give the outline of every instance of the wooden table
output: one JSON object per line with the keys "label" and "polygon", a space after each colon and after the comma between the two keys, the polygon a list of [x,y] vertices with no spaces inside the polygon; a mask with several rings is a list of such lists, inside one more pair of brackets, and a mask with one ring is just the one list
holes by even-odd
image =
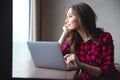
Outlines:
{"label": "wooden table", "polygon": [[78,71],[77,70],[73,71],[69,71],[57,70],[53,69],[39,68],[35,66],[32,60],[28,60],[27,62],[16,64],[18,65],[13,65],[12,68],[12,76],[13,80],[15,78],[23,78],[34,79],[38,78],[36,79],[52,79],[53,80],[53,79],[68,80],[76,80],[76,79],[78,75]]}

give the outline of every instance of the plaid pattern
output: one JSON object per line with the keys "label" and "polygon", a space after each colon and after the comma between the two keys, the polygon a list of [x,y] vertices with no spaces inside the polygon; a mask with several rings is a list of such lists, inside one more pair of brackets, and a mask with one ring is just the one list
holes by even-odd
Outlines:
{"label": "plaid pattern", "polygon": [[[97,77],[90,73],[85,70],[82,70],[81,76],[82,78],[82,80],[110,80],[114,70],[115,70],[114,63],[114,47],[112,37],[110,33],[106,32],[102,33],[104,34],[99,35],[98,40],[99,42],[100,40],[101,44],[97,43],[96,43],[92,40],[88,40],[87,42],[83,42],[81,39],[80,43],[79,50],[76,50],[75,53],[80,62],[81,62],[94,66],[100,67],[101,71],[101,75],[98,77]],[[68,48],[69,48],[68,42],[65,42],[62,48],[63,53],[66,53]]]}

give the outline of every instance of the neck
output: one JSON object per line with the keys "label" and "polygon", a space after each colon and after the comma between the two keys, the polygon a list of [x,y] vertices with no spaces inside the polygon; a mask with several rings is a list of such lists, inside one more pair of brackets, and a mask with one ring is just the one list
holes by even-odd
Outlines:
{"label": "neck", "polygon": [[81,36],[81,37],[84,41],[85,42],[89,40],[90,39],[90,35],[88,35],[86,31],[81,29],[77,30]]}

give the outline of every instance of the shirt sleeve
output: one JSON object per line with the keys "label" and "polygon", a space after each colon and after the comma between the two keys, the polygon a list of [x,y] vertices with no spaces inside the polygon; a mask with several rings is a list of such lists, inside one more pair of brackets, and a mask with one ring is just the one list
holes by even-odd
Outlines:
{"label": "shirt sleeve", "polygon": [[69,52],[69,43],[66,41],[63,45],[62,47],[62,51],[64,55]]}
{"label": "shirt sleeve", "polygon": [[106,76],[110,77],[112,72],[114,71],[114,48],[113,41],[112,37],[110,33],[105,34],[105,37],[102,38],[103,44],[102,49],[103,53],[102,51],[103,57],[103,65],[100,67],[101,71],[101,76]]}

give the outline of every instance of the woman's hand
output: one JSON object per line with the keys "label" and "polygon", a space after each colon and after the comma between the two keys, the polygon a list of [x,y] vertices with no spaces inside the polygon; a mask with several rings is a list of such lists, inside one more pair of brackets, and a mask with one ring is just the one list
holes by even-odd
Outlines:
{"label": "woman's hand", "polygon": [[60,44],[61,48],[66,39],[69,34],[69,31],[65,26],[64,24],[63,28],[63,32],[59,40],[58,39],[58,43]]}
{"label": "woman's hand", "polygon": [[63,31],[70,32],[69,28],[68,30],[68,25],[66,23],[63,27]]}
{"label": "woman's hand", "polygon": [[66,54],[64,57],[65,63],[68,64],[74,64],[74,62],[76,58],[74,57],[76,57],[75,54]]}

